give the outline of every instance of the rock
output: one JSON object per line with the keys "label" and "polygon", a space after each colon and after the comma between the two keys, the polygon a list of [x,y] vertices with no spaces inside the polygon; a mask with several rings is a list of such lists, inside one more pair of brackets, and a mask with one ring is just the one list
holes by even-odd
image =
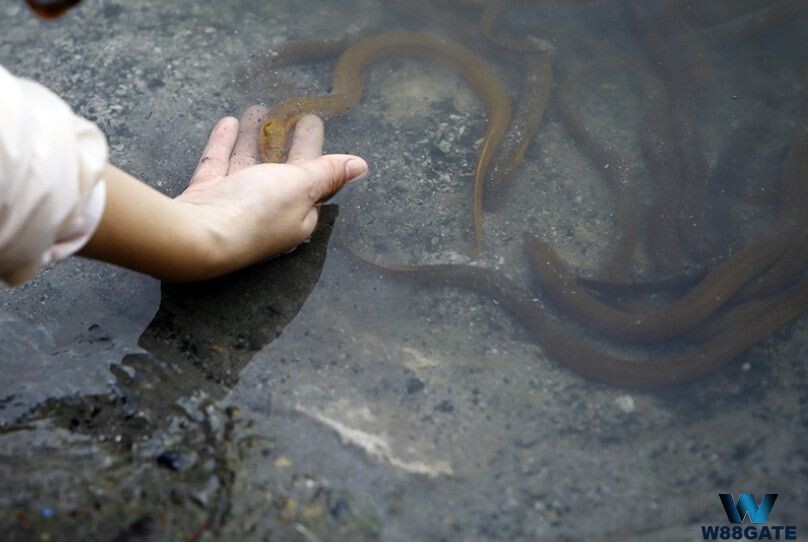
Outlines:
{"label": "rock", "polygon": [[626,413],[630,413],[634,412],[636,408],[634,400],[632,396],[628,395],[624,395],[616,398],[615,402],[620,410]]}

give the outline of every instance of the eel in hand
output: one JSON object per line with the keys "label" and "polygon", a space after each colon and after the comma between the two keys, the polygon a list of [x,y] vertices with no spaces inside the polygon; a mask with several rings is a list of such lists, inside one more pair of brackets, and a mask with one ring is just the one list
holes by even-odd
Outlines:
{"label": "eel in hand", "polygon": [[267,162],[280,162],[285,154],[289,131],[303,114],[311,113],[323,117],[332,117],[346,113],[360,102],[363,89],[361,76],[363,71],[374,62],[388,57],[405,55],[445,61],[456,68],[482,99],[487,113],[488,123],[475,168],[473,197],[475,252],[482,249],[482,209],[483,187],[491,160],[501,146],[511,121],[512,109],[508,89],[493,67],[478,56],[458,43],[430,33],[407,31],[393,31],[366,37],[356,42],[341,55],[334,70],[331,93],[326,95],[308,96],[292,99],[271,108],[259,134],[261,150]]}

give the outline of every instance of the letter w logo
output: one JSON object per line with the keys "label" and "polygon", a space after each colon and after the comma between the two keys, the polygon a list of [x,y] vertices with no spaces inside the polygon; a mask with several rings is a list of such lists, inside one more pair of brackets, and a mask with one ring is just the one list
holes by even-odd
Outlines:
{"label": "letter w logo", "polygon": [[742,493],[735,504],[732,494],[719,494],[723,506],[725,510],[730,523],[741,524],[747,515],[752,524],[765,524],[772,508],[777,498],[778,494],[765,494],[758,505],[753,493]]}

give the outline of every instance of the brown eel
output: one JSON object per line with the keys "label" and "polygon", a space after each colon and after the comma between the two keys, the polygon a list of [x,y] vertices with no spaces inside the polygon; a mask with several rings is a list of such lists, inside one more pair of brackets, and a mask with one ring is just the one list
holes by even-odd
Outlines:
{"label": "brown eel", "polygon": [[654,201],[649,219],[649,248],[658,268],[665,274],[676,274],[693,267],[678,235],[678,224],[682,199],[682,188],[679,182],[680,161],[674,144],[669,113],[669,100],[666,87],[660,79],[640,69],[636,75],[644,94],[648,98],[649,104],[642,130],[641,146],[649,168],[649,174],[655,181]]}
{"label": "brown eel", "polygon": [[803,216],[808,198],[808,125],[799,134],[786,160],[780,185],[780,215],[773,233],[724,260],[714,268],[694,287],[681,298],[664,308],[644,313],[622,311],[607,305],[585,291],[567,270],[554,250],[538,238],[527,238],[525,242],[544,292],[564,311],[583,323],[594,327],[607,337],[638,342],[654,342],[674,337],[693,330],[734,298],[736,302],[746,302],[771,296],[793,281],[808,261],[808,229]]}
{"label": "brown eel", "polygon": [[493,160],[485,186],[483,204],[486,210],[493,211],[502,203],[506,187],[505,183],[524,160],[524,155],[534,139],[545,113],[549,101],[552,82],[552,66],[548,54],[555,49],[549,42],[536,38],[512,38],[493,34],[491,26],[505,6],[502,2],[493,3],[486,9],[480,24],[475,25],[450,11],[441,8],[428,0],[397,0],[393,3],[415,16],[442,27],[474,49],[486,54],[490,51],[480,39],[480,29],[492,45],[509,53],[508,57],[521,67],[523,74],[522,87],[511,126],[499,152]]}
{"label": "brown eel", "polygon": [[679,207],[678,230],[690,253],[698,262],[712,252],[712,243],[706,230],[705,206],[707,183],[707,165],[695,124],[697,113],[694,106],[702,93],[711,83],[713,71],[700,39],[686,23],[679,6],[673,3],[650,4],[639,0],[629,3],[629,8],[626,12],[646,48],[650,60],[669,90],[670,102],[670,128],[679,161],[679,180],[681,200]]}
{"label": "brown eel", "polygon": [[606,268],[606,277],[611,281],[626,282],[630,277],[632,259],[640,240],[641,210],[636,191],[637,170],[624,155],[613,146],[596,135],[594,131],[585,125],[572,99],[574,89],[579,85],[581,79],[596,67],[606,62],[622,62],[622,59],[607,59],[590,63],[573,70],[564,81],[559,90],[558,106],[561,117],[574,140],[585,151],[599,171],[603,173],[609,182],[609,187],[616,210],[617,232],[611,258]]}
{"label": "brown eel", "polygon": [[552,68],[550,60],[546,55],[526,55],[523,61],[524,71],[522,88],[511,128],[500,152],[493,162],[486,188],[484,203],[487,209],[495,210],[503,199],[505,192],[505,182],[523,162],[525,153],[533,141],[540,126],[549,101],[552,82]]}
{"label": "brown eel", "polygon": [[633,388],[656,388],[688,383],[704,377],[718,369],[804,312],[808,302],[808,280],[803,280],[780,295],[769,299],[766,307],[772,310],[763,314],[742,315],[736,326],[723,330],[707,341],[680,354],[652,357],[647,360],[624,359],[588,345],[579,334],[568,329],[540,299],[502,274],[476,266],[453,264],[410,266],[393,266],[372,260],[360,254],[344,240],[339,241],[358,259],[390,274],[409,281],[426,284],[465,287],[476,291],[497,302],[535,336],[544,349],[564,365],[588,378],[617,386]]}
{"label": "brown eel", "polygon": [[511,121],[512,112],[509,92],[496,70],[474,53],[457,43],[430,33],[403,31],[395,31],[365,37],[353,44],[340,56],[333,74],[331,94],[301,97],[274,106],[269,112],[259,134],[260,145],[266,162],[280,162],[286,151],[288,132],[303,114],[310,113],[325,117],[344,114],[359,103],[362,95],[362,72],[372,63],[391,56],[406,55],[440,60],[449,63],[457,69],[482,99],[488,116],[488,123],[475,168],[473,195],[475,251],[479,252],[482,247],[482,209],[483,185],[492,159],[502,143]]}
{"label": "brown eel", "polygon": [[557,254],[549,245],[536,238],[527,239],[526,244],[540,281],[541,289],[563,310],[584,324],[592,326],[609,338],[639,342],[656,342],[677,336],[689,331],[711,316],[753,278],[770,266],[787,248],[791,239],[790,232],[779,232],[774,236],[766,238],[722,262],[684,296],[668,306],[658,310],[640,313],[618,310],[602,302],[585,291],[567,271]]}
{"label": "brown eel", "polygon": [[808,263],[808,224],[805,219],[808,214],[808,123],[801,128],[787,156],[779,189],[780,212],[779,225],[784,230],[790,225],[797,225],[801,227],[794,235],[788,250],[773,266],[737,295],[739,300],[746,301],[770,295],[788,284]]}

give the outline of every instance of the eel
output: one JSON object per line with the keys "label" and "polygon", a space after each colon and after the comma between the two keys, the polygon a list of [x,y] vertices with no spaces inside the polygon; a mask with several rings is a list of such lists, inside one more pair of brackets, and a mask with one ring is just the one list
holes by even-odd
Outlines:
{"label": "eel", "polygon": [[[760,158],[757,152],[760,141],[768,141],[771,135],[765,124],[758,119],[732,130],[721,146],[716,163],[710,174],[710,184],[720,204],[712,209],[713,222],[720,234],[722,245],[732,251],[742,246],[743,242],[738,223],[732,212],[733,207],[729,205],[730,199],[736,197],[747,203],[741,190],[739,180],[743,179],[744,175],[753,170],[751,162]],[[777,200],[776,194],[767,196]]]}
{"label": "eel", "polygon": [[331,93],[326,95],[300,97],[282,103],[271,108],[259,133],[260,145],[266,162],[279,162],[286,151],[288,132],[303,114],[312,113],[325,118],[344,114],[358,104],[362,95],[362,72],[372,63],[391,56],[408,55],[444,61],[455,67],[482,99],[488,116],[487,127],[475,168],[473,196],[475,252],[480,253],[482,246],[482,208],[483,186],[492,158],[501,146],[511,121],[512,111],[508,89],[493,67],[478,56],[458,43],[430,33],[406,31],[394,31],[366,37],[353,44],[341,55],[334,70]]}
{"label": "eel", "polygon": [[793,282],[808,265],[808,225],[805,220],[808,204],[808,123],[802,127],[788,153],[778,189],[780,212],[779,223],[782,229],[795,224],[801,231],[792,240],[789,248],[774,265],[746,286],[732,301],[737,304],[723,315],[716,317],[694,332],[703,337],[718,334],[724,330],[735,327],[747,317],[752,318],[778,310],[772,302],[772,294]]}
{"label": "eel", "polygon": [[[588,64],[573,72],[561,89],[561,108],[562,118],[582,146],[596,162],[625,165],[627,161],[616,150],[595,140],[582,125],[570,103],[571,88],[576,78],[583,77],[584,73],[607,63],[623,63],[631,68],[641,88],[642,94],[652,99],[645,117],[641,145],[652,175],[657,181],[657,189],[648,231],[652,256],[665,274],[664,280],[643,283],[586,279],[591,286],[602,290],[625,293],[647,291],[657,285],[674,289],[706,273],[703,269],[694,271],[694,267],[680,240],[678,229],[683,217],[680,213],[682,197],[680,156],[681,150],[677,149],[668,113],[670,109],[666,87],[660,79],[646,72],[628,59],[617,57],[603,59]],[[615,259],[622,259],[622,264],[611,263],[611,270],[626,270],[628,266],[629,250],[626,242],[621,253],[619,244]],[[636,216],[627,218],[618,213],[618,225],[639,225],[639,220]],[[613,174],[612,185],[624,186],[629,179]],[[621,200],[626,197],[624,191],[615,196]],[[634,235],[627,237],[631,242],[636,243]],[[697,157],[700,153],[693,153],[691,157]]]}
{"label": "eel", "polygon": [[804,217],[808,201],[808,124],[799,134],[788,155],[779,187],[781,210],[774,231],[748,247],[723,260],[684,296],[666,307],[648,312],[628,312],[616,309],[602,302],[585,291],[566,269],[556,252],[547,244],[535,237],[527,238],[525,244],[530,254],[543,291],[564,311],[583,323],[597,328],[601,333],[610,338],[640,342],[654,342],[674,337],[692,330],[710,317],[729,302],[746,302],[770,296],[791,282],[808,263],[808,229]]}
{"label": "eel", "polygon": [[571,72],[564,81],[559,90],[558,105],[562,120],[573,138],[595,165],[607,178],[615,205],[618,230],[611,258],[606,268],[606,277],[611,281],[626,282],[630,274],[632,259],[640,238],[641,210],[636,191],[636,170],[624,156],[614,147],[596,136],[592,130],[584,125],[572,102],[573,90],[584,76],[594,68],[606,61],[595,61],[579,67]]}
{"label": "eel", "polygon": [[643,125],[640,143],[644,155],[648,163],[650,176],[656,181],[656,189],[649,222],[649,230],[651,256],[664,274],[676,274],[686,269],[692,265],[678,235],[678,221],[680,216],[681,190],[677,173],[681,167],[672,140],[671,125],[668,113],[669,109],[669,101],[666,87],[660,79],[640,69],[635,74],[644,94],[650,102]]}
{"label": "eel", "polygon": [[733,360],[738,356],[803,313],[808,305],[808,280],[804,280],[780,295],[770,299],[767,306],[773,310],[762,315],[747,315],[734,326],[703,343],[676,355],[649,356],[648,360],[625,359],[588,345],[579,334],[567,328],[540,299],[502,274],[477,266],[454,264],[407,266],[393,266],[375,261],[362,255],[340,237],[340,243],[359,260],[395,277],[422,284],[450,286],[458,286],[476,291],[495,301],[535,335],[538,341],[549,354],[561,363],[584,377],[620,387],[644,389],[666,387],[689,383],[707,376]]}
{"label": "eel", "polygon": [[743,251],[725,260],[713,270],[684,296],[666,307],[646,312],[628,312],[611,307],[586,292],[566,269],[555,251],[540,239],[532,237],[525,240],[527,250],[531,255],[541,288],[561,309],[582,323],[594,327],[605,336],[614,339],[646,343],[661,341],[678,336],[695,328],[722,307],[748,282],[767,268],[788,248],[791,237],[790,232],[778,232],[759,241]]}
{"label": "eel", "polygon": [[673,3],[662,4],[652,16],[648,3],[636,0],[629,5],[627,13],[640,38],[645,45],[650,59],[669,90],[672,140],[677,147],[680,166],[681,203],[679,207],[678,230],[690,253],[697,261],[705,258],[711,251],[712,241],[707,234],[705,205],[707,186],[707,164],[694,123],[697,114],[694,110],[695,101],[711,83],[713,72],[700,39],[686,22],[679,6]]}
{"label": "eel", "polygon": [[781,230],[791,225],[799,225],[799,231],[792,239],[788,253],[784,255],[764,274],[739,294],[738,299],[744,301],[769,295],[789,283],[808,263],[808,223],[805,218],[808,213],[808,123],[801,129],[787,156],[779,188],[780,213],[779,222]]}
{"label": "eel", "polygon": [[552,82],[552,65],[547,55],[528,55],[523,62],[524,71],[522,88],[511,128],[499,154],[494,159],[486,185],[484,203],[487,209],[495,210],[504,197],[505,182],[522,163],[527,149],[532,143],[539,128],[549,102]]}
{"label": "eel", "polygon": [[[730,330],[743,331],[743,324],[756,319],[769,313],[778,311],[777,306],[784,297],[780,296],[769,296],[740,303],[723,313],[715,316],[700,326],[687,334],[687,339],[702,342]],[[805,279],[798,283],[805,283]]]}
{"label": "eel", "polygon": [[619,282],[577,275],[576,280],[580,285],[588,289],[612,296],[640,296],[660,293],[677,292],[688,288],[699,282],[709,271],[709,267],[701,267],[683,271],[679,273],[660,277],[652,279],[638,280],[627,282]]}
{"label": "eel", "polygon": [[523,72],[522,87],[510,127],[502,146],[492,162],[483,197],[483,205],[487,211],[497,210],[503,199],[505,190],[505,182],[524,160],[524,154],[533,141],[538,130],[549,102],[552,80],[552,66],[547,54],[554,49],[548,42],[538,42],[533,50],[527,54],[520,54],[494,41],[487,48],[485,42],[479,39],[480,28],[452,12],[438,7],[428,0],[394,0],[393,4],[413,15],[447,30],[469,46],[481,53],[493,54],[492,46],[504,49],[509,58],[515,60]]}

